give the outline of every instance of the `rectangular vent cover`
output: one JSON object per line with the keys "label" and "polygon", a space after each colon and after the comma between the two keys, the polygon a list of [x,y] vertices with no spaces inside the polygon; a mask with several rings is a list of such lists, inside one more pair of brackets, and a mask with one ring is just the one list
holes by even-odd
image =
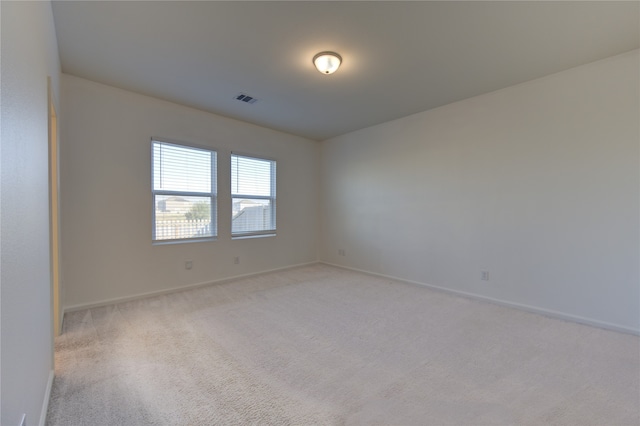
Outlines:
{"label": "rectangular vent cover", "polygon": [[258,101],[257,100],[257,99],[253,97],[246,94],[241,93],[235,97],[235,99],[246,103],[253,104]]}

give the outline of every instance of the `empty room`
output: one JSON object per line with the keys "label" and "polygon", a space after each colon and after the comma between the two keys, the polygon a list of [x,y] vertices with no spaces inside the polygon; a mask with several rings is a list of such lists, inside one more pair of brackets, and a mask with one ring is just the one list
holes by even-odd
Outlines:
{"label": "empty room", "polygon": [[226,425],[640,425],[640,2],[634,1],[9,1],[0,1],[1,37],[0,422],[3,426]]}

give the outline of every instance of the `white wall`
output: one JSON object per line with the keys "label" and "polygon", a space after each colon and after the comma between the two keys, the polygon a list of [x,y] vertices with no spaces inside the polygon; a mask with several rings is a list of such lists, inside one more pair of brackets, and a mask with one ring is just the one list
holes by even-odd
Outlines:
{"label": "white wall", "polygon": [[[331,139],[322,144],[321,176],[322,214],[320,257],[323,261],[558,313],[591,322],[636,331],[640,330],[639,257],[639,55],[637,50],[522,84]],[[490,281],[480,281],[481,269],[490,271]],[[347,256],[337,255],[342,248]]]}
{"label": "white wall", "polygon": [[[90,304],[240,275],[317,261],[319,161],[319,143],[70,76],[63,75],[63,119],[61,133],[61,177],[62,249],[66,308]],[[213,147],[218,150],[218,215],[218,241],[164,245],[151,245],[152,203],[150,181],[150,140],[153,136]],[[230,150],[277,159],[277,237],[231,240],[230,158]],[[193,260],[193,270],[184,270],[185,260]],[[239,266],[232,263],[236,256],[241,257]]]}
{"label": "white wall", "polygon": [[47,77],[51,76],[57,100],[60,68],[50,2],[4,2],[0,4],[2,56],[1,71],[1,201],[0,205],[1,223],[0,263],[1,305],[1,425],[16,426],[25,412],[29,426],[38,424],[52,367],[52,321],[50,283],[48,169],[48,108]]}

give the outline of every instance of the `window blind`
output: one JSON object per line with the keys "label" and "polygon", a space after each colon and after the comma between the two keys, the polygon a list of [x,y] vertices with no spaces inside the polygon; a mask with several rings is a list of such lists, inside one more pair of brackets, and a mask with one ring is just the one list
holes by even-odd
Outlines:
{"label": "window blind", "polygon": [[216,220],[216,151],[153,140],[152,145],[152,191],[154,207],[154,215],[153,240],[184,240],[215,237],[217,233]]}
{"label": "window blind", "polygon": [[276,161],[267,159],[231,154],[231,184],[232,206],[232,236],[273,235],[276,230]]}

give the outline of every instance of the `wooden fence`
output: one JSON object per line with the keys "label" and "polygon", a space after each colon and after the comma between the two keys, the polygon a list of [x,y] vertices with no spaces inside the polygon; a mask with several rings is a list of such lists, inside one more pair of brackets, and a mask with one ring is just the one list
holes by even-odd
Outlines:
{"label": "wooden fence", "polygon": [[156,231],[155,240],[176,239],[184,239],[202,237],[212,236],[211,224],[210,220],[156,220]]}

